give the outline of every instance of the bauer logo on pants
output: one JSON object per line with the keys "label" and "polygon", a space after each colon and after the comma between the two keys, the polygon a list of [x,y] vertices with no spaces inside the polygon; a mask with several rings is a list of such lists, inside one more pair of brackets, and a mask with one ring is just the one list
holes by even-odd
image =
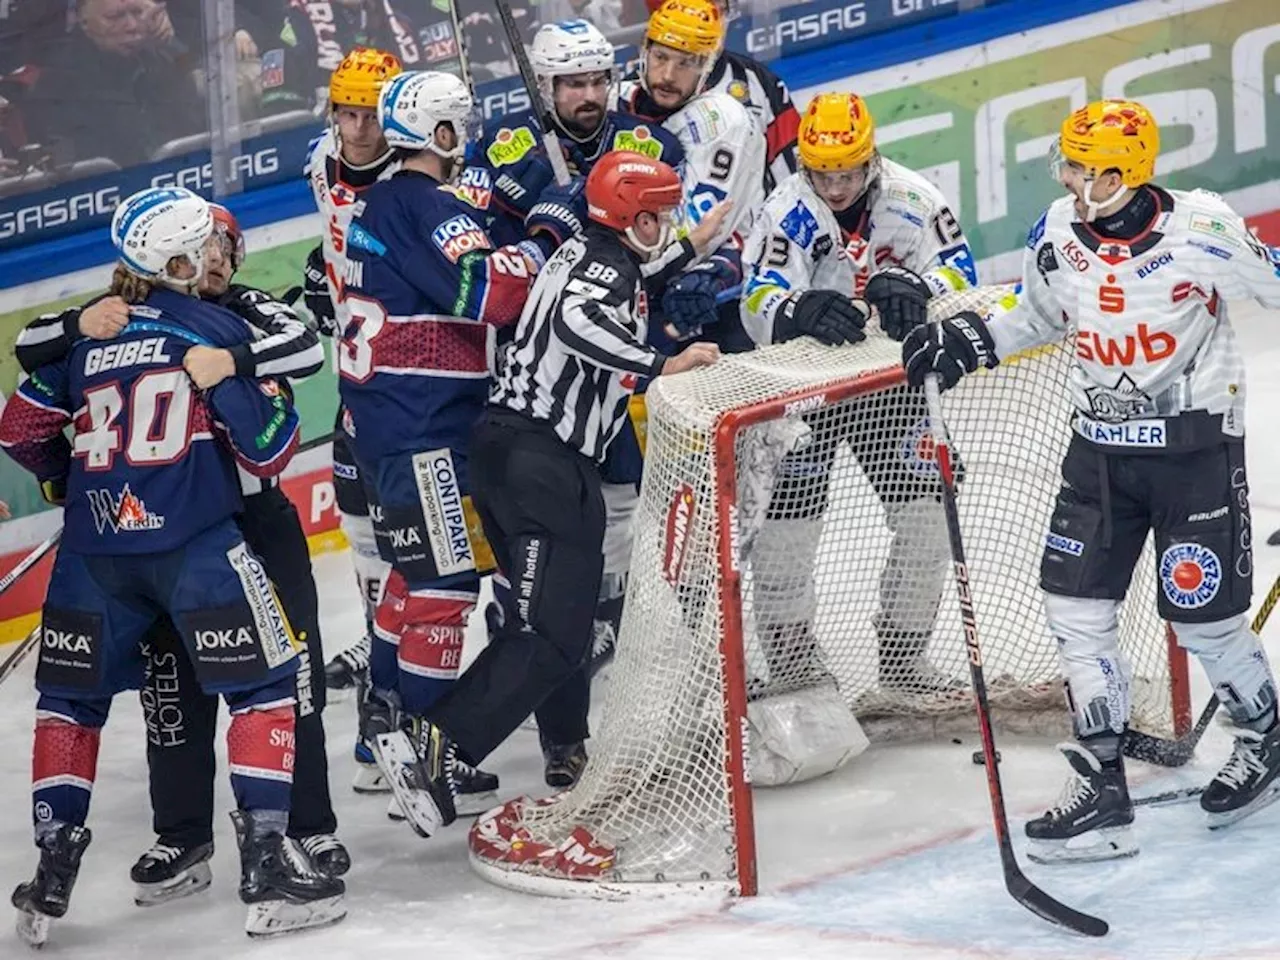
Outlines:
{"label": "bauer logo on pants", "polygon": [[1176,606],[1183,609],[1195,609],[1207,605],[1216,595],[1222,582],[1222,569],[1220,560],[1215,552],[1202,544],[1194,543],[1177,543],[1168,547],[1161,556],[1159,566],[1159,575],[1161,586],[1167,599]]}
{"label": "bauer logo on pants", "polygon": [[468,533],[462,493],[451,453],[447,448],[415,454],[412,459],[414,475],[427,532],[438,575],[443,576],[474,570],[475,564]]}
{"label": "bauer logo on pants", "polygon": [[295,656],[296,652],[289,630],[269,579],[261,562],[248,551],[247,545],[242,542],[228,551],[226,555],[241,584],[244,597],[249,606],[268,667],[273,669],[287,662]]}

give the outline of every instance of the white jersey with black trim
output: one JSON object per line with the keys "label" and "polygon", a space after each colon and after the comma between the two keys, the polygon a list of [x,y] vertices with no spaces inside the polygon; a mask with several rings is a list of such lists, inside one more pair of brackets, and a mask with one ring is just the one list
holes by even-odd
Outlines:
{"label": "white jersey with black trim", "polygon": [[774,317],[788,299],[810,289],[832,290],[859,297],[872,273],[890,263],[917,272],[937,295],[976,285],[977,277],[971,250],[941,191],[923,176],[898,163],[881,158],[880,172],[857,228],[845,231],[827,204],[817,195],[803,169],[789,177],[770,195],[749,236],[743,256],[745,283],[740,308],[745,329],[758,345],[773,343]]}
{"label": "white jersey with black trim", "polygon": [[[686,105],[662,120],[662,126],[677,137],[685,152],[685,159],[681,173],[685,199],[684,215],[687,226],[692,227],[719,202],[730,198],[734,205],[713,241],[706,249],[716,250],[735,235],[745,238],[764,199],[765,139],[756,117],[746,106],[726,93],[707,91],[691,99]],[[626,80],[621,87],[620,110],[635,114],[632,106],[639,86],[639,80]]]}
{"label": "white jersey with black trim", "polygon": [[1076,431],[1097,443],[1164,446],[1165,431],[1138,431],[1131,422],[1151,418],[1173,418],[1196,410],[1220,417],[1225,436],[1244,436],[1245,365],[1229,322],[1227,299],[1252,298],[1271,308],[1280,308],[1280,250],[1269,248],[1252,236],[1242,218],[1218,195],[1204,190],[1183,191],[1154,188],[1161,204],[1150,228],[1126,243],[1100,237],[1076,217],[1071,196],[1054,202],[1030,231],[1024,258],[1020,296],[999,305],[989,323],[997,355],[1002,359],[1023,350],[1069,337],[1075,353],[1068,383],[1071,399],[1078,411]]}
{"label": "white jersey with black trim", "polygon": [[361,193],[373,183],[390,178],[401,167],[390,150],[371,163],[363,166],[353,166],[342,158],[339,141],[334,130],[330,128],[325,131],[312,146],[305,163],[304,171],[323,222],[321,241],[330,293],[338,320],[338,330],[345,329],[347,320],[342,299],[342,279],[345,275],[346,261],[346,233],[355,214],[355,208]]}

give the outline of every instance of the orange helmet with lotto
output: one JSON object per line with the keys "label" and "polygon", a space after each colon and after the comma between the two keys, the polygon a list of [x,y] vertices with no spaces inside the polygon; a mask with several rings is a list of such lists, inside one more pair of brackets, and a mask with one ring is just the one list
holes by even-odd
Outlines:
{"label": "orange helmet with lotto", "polygon": [[403,68],[398,58],[393,54],[371,48],[357,47],[347,54],[331,75],[329,87],[330,106],[352,106],[376,109],[380,92],[384,83],[402,72]]}
{"label": "orange helmet with lotto", "polygon": [[1093,102],[1069,115],[1062,124],[1060,136],[1052,155],[1052,168],[1055,178],[1060,179],[1061,163],[1069,162],[1079,165],[1091,181],[1112,168],[1120,172],[1124,186],[1132,189],[1142,186],[1154,177],[1156,160],[1160,151],[1159,125],[1149,110],[1138,101],[1113,99]]}
{"label": "orange helmet with lotto", "polygon": [[820,171],[848,170],[862,166],[876,155],[873,119],[864,100],[855,93],[823,93],[813,97],[800,123],[798,133],[798,150],[802,164],[808,169]]}
{"label": "orange helmet with lotto", "polygon": [[725,24],[718,7],[710,0],[666,0],[650,17],[646,32],[646,42],[658,44],[690,54],[713,58],[720,52],[725,37]]}

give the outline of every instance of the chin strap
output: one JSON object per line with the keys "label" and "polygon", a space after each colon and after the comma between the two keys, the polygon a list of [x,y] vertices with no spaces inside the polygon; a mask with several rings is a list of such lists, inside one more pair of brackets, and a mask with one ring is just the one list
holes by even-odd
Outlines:
{"label": "chin strap", "polygon": [[1115,205],[1117,210],[1128,201],[1130,195],[1133,191],[1122,183],[1111,196],[1100,201],[1095,202],[1089,199],[1092,193],[1095,180],[1091,178],[1084,181],[1084,201],[1086,208],[1085,222],[1091,223],[1095,221],[1103,208]]}

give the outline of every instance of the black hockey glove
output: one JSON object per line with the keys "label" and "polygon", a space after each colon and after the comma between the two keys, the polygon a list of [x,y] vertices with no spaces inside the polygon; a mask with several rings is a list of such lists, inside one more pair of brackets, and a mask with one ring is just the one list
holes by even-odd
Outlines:
{"label": "black hockey glove", "polygon": [[587,217],[587,208],[585,190],[585,177],[576,177],[568,184],[563,186],[553,183],[543,190],[525,220],[526,233],[533,239],[540,233],[548,233],[557,247],[576,234],[582,233]]}
{"label": "black hockey glove", "polygon": [[908,334],[903,343],[903,363],[909,385],[917,387],[923,385],[926,375],[936,373],[941,376],[943,389],[950,389],[965,375],[980,368],[992,368],[998,363],[992,338],[986,323],[976,312],[964,311],[944,321],[919,325]]}
{"label": "black hockey glove", "polygon": [[668,284],[662,298],[662,312],[664,320],[674,334],[673,339],[684,340],[700,334],[705,326],[712,325],[717,321],[716,296],[721,286],[714,265],[704,264],[678,276]]}
{"label": "black hockey glove", "polygon": [[808,334],[826,345],[854,344],[865,339],[864,328],[870,314],[870,309],[865,301],[855,300],[841,293],[825,290],[809,290],[789,299],[775,316],[773,341],[782,343]]}
{"label": "black hockey glove", "polygon": [[892,265],[882,269],[871,277],[866,285],[864,296],[867,302],[878,310],[881,328],[886,335],[900,342],[916,327],[927,322],[927,304],[932,296],[932,289],[915,273],[905,268]]}
{"label": "black hockey glove", "polygon": [[337,318],[327,281],[322,249],[318,244],[310,253],[304,266],[303,298],[306,306],[315,319],[320,332],[327,336],[335,337],[341,334],[337,329]]}

